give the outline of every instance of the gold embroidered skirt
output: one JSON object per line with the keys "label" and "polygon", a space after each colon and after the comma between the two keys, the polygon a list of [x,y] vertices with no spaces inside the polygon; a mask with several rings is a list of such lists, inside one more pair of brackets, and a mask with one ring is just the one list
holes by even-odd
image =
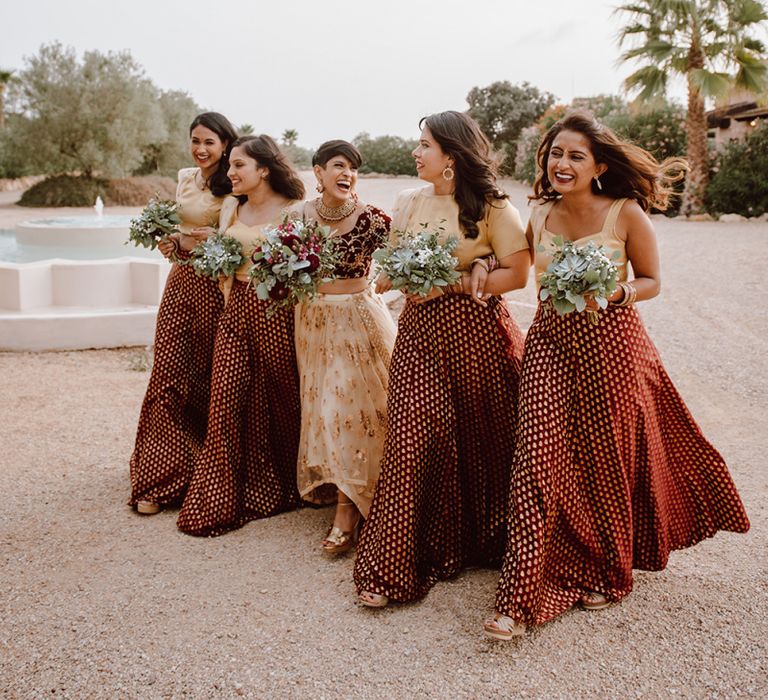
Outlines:
{"label": "gold embroidered skirt", "polygon": [[299,371],[302,407],[301,432],[298,463],[298,488],[303,499],[314,503],[331,503],[336,501],[336,487],[352,500],[363,515],[367,516],[378,474],[386,428],[386,398],[389,362],[396,332],[394,321],[381,298],[369,288],[362,292],[351,294],[322,294],[311,302],[298,305],[296,309],[296,354]]}

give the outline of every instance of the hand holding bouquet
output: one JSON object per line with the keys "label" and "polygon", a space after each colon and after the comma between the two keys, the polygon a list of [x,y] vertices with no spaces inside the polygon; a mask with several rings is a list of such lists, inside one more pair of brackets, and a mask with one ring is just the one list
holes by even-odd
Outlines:
{"label": "hand holding bouquet", "polygon": [[245,262],[245,258],[242,254],[242,244],[237,239],[215,231],[210,236],[194,247],[190,255],[191,264],[196,274],[217,280],[223,276],[227,277],[232,276],[241,265]]}
{"label": "hand holding bouquet", "polygon": [[[580,247],[572,241],[565,241],[562,237],[558,236],[553,239],[555,246],[553,258],[546,271],[539,280],[540,288],[539,298],[543,301],[550,299],[557,313],[562,315],[575,311],[582,312],[587,308],[587,298],[593,298],[600,309],[606,309],[608,302],[608,297],[616,290],[619,272],[616,264],[604,254],[603,248],[591,241]],[[597,324],[597,312],[589,310],[590,320]],[[545,247],[539,245],[539,250],[543,252]]]}
{"label": "hand holding bouquet", "polygon": [[158,243],[167,239],[173,234],[178,232],[181,221],[178,211],[179,207],[175,201],[152,198],[138,217],[131,219],[129,229],[129,238],[127,242],[153,250],[157,247]]}
{"label": "hand holding bouquet", "polygon": [[297,302],[311,299],[315,296],[320,283],[332,280],[336,259],[330,228],[313,221],[286,218],[281,224],[264,230],[265,240],[256,247],[251,257],[253,264],[249,271],[249,276],[259,299],[271,301],[270,313],[283,306],[291,306]]}
{"label": "hand holding bouquet", "polygon": [[392,288],[425,297],[435,288],[445,288],[460,281],[460,273],[455,269],[459,261],[452,254],[458,245],[458,240],[454,237],[449,237],[445,243],[440,243],[441,227],[436,231],[430,231],[425,223],[420,231],[413,234],[400,232],[395,243],[377,250],[373,254],[373,258],[392,283]]}

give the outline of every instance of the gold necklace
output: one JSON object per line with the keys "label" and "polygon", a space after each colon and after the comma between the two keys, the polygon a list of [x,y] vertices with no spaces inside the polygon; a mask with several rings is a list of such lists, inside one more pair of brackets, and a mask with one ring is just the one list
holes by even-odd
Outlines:
{"label": "gold necklace", "polygon": [[357,205],[356,199],[352,197],[348,199],[341,205],[337,207],[330,207],[324,204],[322,197],[318,197],[313,202],[316,210],[322,219],[333,222],[342,220],[348,217],[355,209]]}
{"label": "gold necklace", "polygon": [[196,176],[196,184],[200,190],[204,191],[208,189],[209,187],[208,179],[202,174],[202,170],[198,169]]}

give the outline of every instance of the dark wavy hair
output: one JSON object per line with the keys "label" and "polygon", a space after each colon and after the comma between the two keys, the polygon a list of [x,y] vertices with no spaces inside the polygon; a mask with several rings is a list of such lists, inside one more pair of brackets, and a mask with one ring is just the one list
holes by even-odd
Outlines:
{"label": "dark wavy hair", "polygon": [[[235,140],[231,147],[243,147],[247,155],[256,160],[259,166],[269,168],[269,184],[274,191],[291,200],[302,200],[306,194],[304,184],[283,152],[273,138],[267,135],[246,135]],[[242,204],[247,201],[247,196],[239,194],[238,198]]]}
{"label": "dark wavy hair", "polygon": [[214,196],[221,197],[231,193],[233,187],[227,176],[229,168],[229,156],[233,143],[238,137],[237,130],[225,116],[216,112],[205,112],[196,116],[189,127],[190,136],[195,127],[204,126],[218,135],[225,148],[216,170],[208,179],[207,184]]}
{"label": "dark wavy hair", "polygon": [[356,169],[360,168],[363,161],[362,156],[357,148],[349,142],[338,139],[325,142],[321,145],[314,154],[312,160],[312,165],[318,165],[324,168],[330,159],[338,155],[345,157]]}
{"label": "dark wavy hair", "polygon": [[548,201],[556,199],[560,196],[554,189],[547,175],[547,168],[550,150],[557,135],[566,130],[582,134],[588,141],[596,163],[607,165],[607,170],[599,177],[603,189],[598,188],[596,182],[592,181],[592,193],[616,199],[627,198],[636,200],[645,212],[654,209],[662,211],[668,208],[671,196],[677,195],[672,183],[680,181],[688,169],[687,162],[680,158],[669,158],[660,163],[651,153],[634,144],[622,140],[609,128],[598,122],[590,112],[578,110],[569,113],[550,128],[544,136],[537,150],[536,159],[539,170],[534,185],[534,194],[528,199]]}
{"label": "dark wavy hair", "polygon": [[452,157],[454,162],[455,184],[454,198],[459,206],[459,222],[467,238],[475,238],[479,235],[478,222],[484,218],[487,206],[497,200],[505,200],[509,196],[497,186],[499,159],[494,152],[489,141],[476,121],[467,114],[456,111],[446,111],[422,118],[419,123],[419,128],[427,127],[443,152]]}

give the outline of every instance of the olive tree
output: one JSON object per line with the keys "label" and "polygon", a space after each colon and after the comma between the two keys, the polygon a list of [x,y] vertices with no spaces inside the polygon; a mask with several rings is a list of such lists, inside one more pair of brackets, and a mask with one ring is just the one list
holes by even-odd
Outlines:
{"label": "olive tree", "polygon": [[87,52],[79,60],[73,48],[54,43],[42,46],[37,54],[26,59],[26,66],[18,72],[17,118],[8,120],[6,146],[16,152],[8,154],[9,159],[24,160],[30,170],[48,173],[79,171],[84,175],[125,176],[136,170],[144,161],[148,144],[165,142],[169,136],[157,90],[128,52],[113,53]]}

